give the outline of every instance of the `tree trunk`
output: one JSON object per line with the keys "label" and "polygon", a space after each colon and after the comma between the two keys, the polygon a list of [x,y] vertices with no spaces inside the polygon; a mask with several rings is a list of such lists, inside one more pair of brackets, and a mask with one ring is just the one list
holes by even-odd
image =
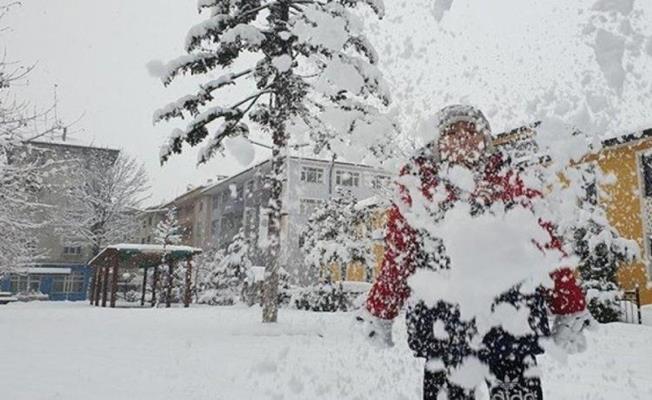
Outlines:
{"label": "tree trunk", "polygon": [[[288,136],[286,128],[286,124],[291,115],[294,94],[290,82],[293,72],[291,68],[275,77],[273,103],[271,108],[274,120],[271,124],[273,134],[271,192],[269,208],[268,246],[270,265],[266,266],[262,300],[263,304],[262,317],[264,323],[276,322],[278,314],[278,297],[279,271],[282,262],[281,255],[281,244],[280,237],[281,229],[282,195],[286,169]],[[280,2],[270,7],[270,12],[276,21],[274,29],[280,31],[287,30],[287,22],[289,18],[289,7],[287,3]],[[278,54],[270,54],[269,56],[291,55],[291,48],[287,41],[282,41],[279,45]]]}
{"label": "tree trunk", "polygon": [[151,306],[154,307],[156,306],[157,298],[157,293],[156,293],[159,277],[159,265],[155,265],[154,268],[152,280],[152,291],[151,302]]}
{"label": "tree trunk", "polygon": [[89,299],[90,305],[93,305],[95,301],[96,295],[96,288],[98,284],[99,267],[91,267],[93,268],[93,272],[91,278],[91,282],[89,290]]}
{"label": "tree trunk", "polygon": [[110,302],[110,307],[115,309],[117,294],[118,278],[119,270],[118,257],[114,257],[112,271],[111,293]]}
{"label": "tree trunk", "polygon": [[174,261],[170,258],[168,265],[168,276],[166,292],[166,308],[169,308],[171,305],[171,298],[173,285],[174,275],[174,268],[173,263]]}
{"label": "tree trunk", "polygon": [[147,285],[148,272],[149,268],[145,267],[143,270],[143,280],[142,284],[141,303],[140,301],[141,306],[144,306],[145,302],[146,293]]}
{"label": "tree trunk", "polygon": [[109,267],[104,265],[103,270],[103,275],[102,282],[103,280],[102,289],[102,294],[101,305],[102,307],[106,307],[108,289],[109,281],[108,283],[109,275]]}
{"label": "tree trunk", "polygon": [[263,322],[276,322],[278,311],[278,290],[279,278],[278,274],[281,266],[281,243],[280,239],[281,229],[282,194],[284,181],[286,161],[285,152],[285,145],[288,141],[284,131],[277,131],[274,135],[274,143],[272,165],[271,194],[270,203],[268,242],[269,258],[271,265],[266,266],[266,271],[263,289]]}
{"label": "tree trunk", "polygon": [[192,256],[186,262],[185,285],[184,296],[184,307],[189,307],[192,299]]}

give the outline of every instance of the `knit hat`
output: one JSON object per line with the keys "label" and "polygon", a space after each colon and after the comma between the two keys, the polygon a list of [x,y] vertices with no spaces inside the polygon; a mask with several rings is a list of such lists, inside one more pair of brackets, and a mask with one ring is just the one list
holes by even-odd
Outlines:
{"label": "knit hat", "polygon": [[416,158],[425,156],[434,157],[435,161],[440,161],[437,146],[440,137],[444,132],[447,127],[458,122],[471,122],[475,125],[477,132],[483,134],[485,139],[485,151],[488,153],[493,153],[493,139],[491,135],[491,129],[488,121],[482,112],[478,109],[469,105],[448,105],[436,113],[430,121],[436,128],[432,139],[426,146],[418,150],[414,156]]}
{"label": "knit hat", "polygon": [[469,105],[451,105],[442,109],[435,115],[436,127],[441,136],[446,127],[458,122],[467,122],[474,123],[478,132],[490,137],[491,131],[490,126],[488,121],[482,112],[474,107]]}

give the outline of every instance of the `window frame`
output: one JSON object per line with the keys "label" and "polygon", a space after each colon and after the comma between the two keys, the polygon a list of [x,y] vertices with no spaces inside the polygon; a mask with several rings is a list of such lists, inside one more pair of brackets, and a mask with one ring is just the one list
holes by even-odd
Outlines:
{"label": "window frame", "polygon": [[[360,172],[343,170],[340,169],[335,171],[335,182],[337,186],[350,187],[360,187],[360,179],[361,175]],[[349,177],[347,179],[343,176],[348,173]],[[349,182],[351,183],[346,183]]]}
{"label": "window frame", "polygon": [[[308,217],[313,214],[316,209],[323,204],[324,204],[325,200],[321,199],[311,198],[299,198],[299,215],[306,216]],[[306,204],[311,204],[311,207],[307,207]]]}
{"label": "window frame", "polygon": [[300,181],[305,183],[318,184],[324,184],[324,169],[320,167],[306,166],[302,166],[300,174]]}

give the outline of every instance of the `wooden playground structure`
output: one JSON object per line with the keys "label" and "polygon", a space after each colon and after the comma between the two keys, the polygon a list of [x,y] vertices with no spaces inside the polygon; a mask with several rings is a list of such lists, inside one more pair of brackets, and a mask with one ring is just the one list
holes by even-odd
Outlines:
{"label": "wooden playground structure", "polygon": [[91,305],[106,307],[108,303],[113,309],[116,305],[119,274],[123,271],[131,271],[139,269],[143,271],[142,291],[140,302],[141,307],[145,305],[148,282],[149,271],[152,270],[150,306],[154,307],[157,303],[157,288],[160,278],[160,266],[167,265],[167,282],[161,282],[161,290],[165,290],[165,306],[170,308],[173,285],[173,272],[181,262],[185,264],[184,290],[182,299],[184,307],[188,307],[192,299],[192,262],[193,256],[201,253],[201,249],[187,246],[138,244],[119,244],[107,246],[88,263],[92,269],[92,273],[89,297]]}

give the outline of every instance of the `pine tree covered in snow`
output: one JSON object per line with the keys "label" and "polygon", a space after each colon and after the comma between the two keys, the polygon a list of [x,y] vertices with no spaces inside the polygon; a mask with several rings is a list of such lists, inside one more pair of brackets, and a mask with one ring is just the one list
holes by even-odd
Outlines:
{"label": "pine tree covered in snow", "polygon": [[350,191],[339,190],[334,197],[315,210],[311,216],[305,229],[302,233],[300,241],[302,249],[306,255],[306,262],[308,267],[319,272],[325,281],[330,275],[330,267],[336,264],[340,269],[340,278],[345,281],[347,267],[353,263],[359,263],[367,268],[373,265],[372,242],[371,233],[366,228],[365,223],[369,221],[369,216],[367,212],[358,208],[356,199]]}
{"label": "pine tree covered in snow", "polygon": [[250,245],[242,229],[233,238],[225,252],[219,251],[215,252],[212,260],[209,261],[212,266],[212,270],[208,275],[202,285],[202,293],[199,302],[214,305],[231,305],[241,301],[243,286],[246,276],[252,265],[249,257]]}
{"label": "pine tree covered in snow", "polygon": [[[170,302],[177,301],[181,299],[185,285],[186,267],[183,262],[172,263],[167,254],[162,257],[161,264],[157,267],[159,270],[159,281],[161,297],[161,302],[167,302],[168,292],[170,297]],[[154,232],[154,238],[156,243],[164,246],[181,244],[183,229],[178,222],[176,207],[171,207],[166,213],[164,217],[156,226]]]}
{"label": "pine tree covered in snow", "polygon": [[[187,129],[175,129],[160,154],[163,163],[174,153],[181,153],[184,142],[192,146],[203,143],[198,162],[203,163],[226,146],[230,137],[249,137],[251,122],[271,136],[272,162],[269,237],[269,249],[271,264],[268,268],[263,321],[276,322],[279,261],[279,238],[284,162],[288,146],[305,141],[312,143],[315,151],[347,149],[352,137],[361,137],[372,151],[382,151],[380,134],[389,134],[394,126],[380,113],[380,107],[389,103],[389,94],[376,67],[377,54],[361,32],[362,24],[350,10],[364,3],[380,18],[383,14],[383,0],[198,0],[199,12],[208,11],[208,18],[190,29],[185,44],[187,54],[165,64],[153,62],[148,65],[151,73],[160,76],[165,86],[182,74],[203,75],[223,70],[225,74],[202,84],[197,92],[183,97],[157,111],[154,116],[154,122],[176,118],[190,119]],[[224,88],[234,85],[242,97],[230,104],[224,104]],[[213,127],[220,120],[222,125]]]}
{"label": "pine tree covered in snow", "polygon": [[[586,293],[589,310],[596,320],[603,323],[618,321],[622,312],[619,302],[622,293],[618,285],[616,276],[619,266],[633,261],[639,256],[639,249],[635,241],[623,238],[607,219],[603,208],[598,205],[599,189],[595,182],[590,181],[582,187],[585,194],[582,208],[586,215],[574,230],[573,235],[574,251],[580,259],[578,266],[582,287]],[[583,181],[593,179],[595,170],[584,174]]]}
{"label": "pine tree covered in snow", "polygon": [[176,245],[181,243],[182,239],[183,229],[179,224],[177,216],[178,214],[176,207],[171,207],[166,213],[163,219],[156,226],[154,233],[155,242],[162,245]]}

